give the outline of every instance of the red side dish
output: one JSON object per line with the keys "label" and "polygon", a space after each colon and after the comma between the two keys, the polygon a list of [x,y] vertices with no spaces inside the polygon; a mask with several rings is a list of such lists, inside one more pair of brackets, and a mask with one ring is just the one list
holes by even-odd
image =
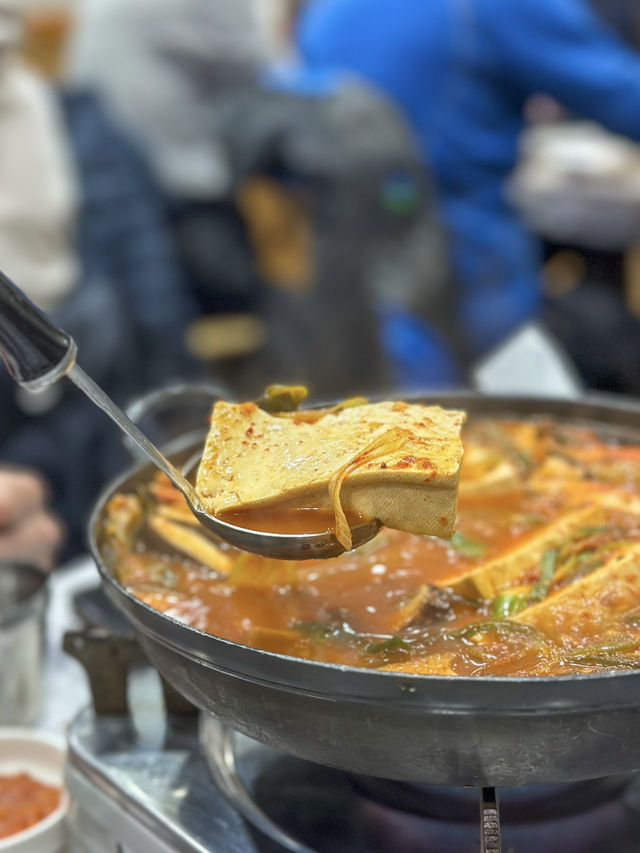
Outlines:
{"label": "red side dish", "polygon": [[59,806],[61,799],[61,789],[38,781],[25,772],[8,776],[0,776],[0,838],[4,838],[24,830],[34,825],[49,815]]}

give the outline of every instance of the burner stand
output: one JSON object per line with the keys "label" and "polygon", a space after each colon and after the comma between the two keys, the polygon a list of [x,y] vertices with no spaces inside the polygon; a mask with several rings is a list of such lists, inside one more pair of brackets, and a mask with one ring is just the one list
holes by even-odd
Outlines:
{"label": "burner stand", "polygon": [[[73,723],[69,737],[67,784],[73,798],[104,834],[98,846],[79,846],[73,852],[167,853],[171,851],[237,853],[403,853],[407,851],[477,850],[479,815],[481,853],[500,853],[502,846],[498,796],[494,788],[472,789],[409,785],[388,780],[354,776],[297,759],[246,738],[205,714],[198,719],[196,710],[149,668],[135,640],[95,631],[66,634],[64,648],[86,667],[96,710],[84,710]],[[635,776],[625,776],[574,784],[504,789],[504,831],[526,840],[508,846],[518,853],[586,853],[636,853],[640,848],[640,792]],[[397,840],[403,832],[410,838],[405,847]],[[386,847],[380,839],[385,834],[391,839]]]}

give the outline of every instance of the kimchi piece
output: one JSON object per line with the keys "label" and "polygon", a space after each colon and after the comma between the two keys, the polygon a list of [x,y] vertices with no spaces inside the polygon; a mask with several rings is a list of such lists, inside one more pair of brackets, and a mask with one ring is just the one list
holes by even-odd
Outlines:
{"label": "kimchi piece", "polygon": [[[325,528],[333,529],[344,548],[351,548],[350,526],[359,519],[377,519],[385,526],[413,533],[450,537],[454,529],[462,447],[460,432],[465,413],[435,407],[400,402],[364,403],[326,410],[270,414],[252,403],[235,405],[217,401],[212,413],[210,429],[195,485],[205,511],[240,526],[253,527],[267,518],[273,532],[302,532],[313,514],[304,510],[324,511]],[[297,529],[292,529],[293,519],[298,518]]]}

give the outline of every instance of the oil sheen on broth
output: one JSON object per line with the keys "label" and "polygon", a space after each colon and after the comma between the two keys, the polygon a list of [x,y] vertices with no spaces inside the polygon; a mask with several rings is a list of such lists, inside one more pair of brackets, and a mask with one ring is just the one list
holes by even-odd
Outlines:
{"label": "oil sheen on broth", "polygon": [[[107,506],[101,550],[124,586],[146,604],[200,630],[270,651],[333,663],[417,673],[446,675],[535,676],[634,668],[640,662],[640,447],[608,440],[589,427],[545,420],[474,419],[464,428],[464,452],[456,532],[451,541],[384,529],[372,542],[334,559],[295,563],[270,560],[218,545],[194,521],[178,493],[159,476],[137,493],[116,495]],[[301,519],[284,520],[284,533],[309,528],[306,512]],[[272,531],[277,520],[270,517],[250,523]],[[332,518],[317,511],[317,529],[327,529]]]}

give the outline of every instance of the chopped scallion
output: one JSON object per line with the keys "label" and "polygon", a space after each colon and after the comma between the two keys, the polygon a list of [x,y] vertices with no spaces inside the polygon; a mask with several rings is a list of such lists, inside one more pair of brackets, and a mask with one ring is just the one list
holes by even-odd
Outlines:
{"label": "chopped scallion", "polygon": [[493,602],[490,614],[492,618],[499,619],[513,616],[527,607],[528,601],[526,595],[511,593],[500,593]]}
{"label": "chopped scallion", "polygon": [[534,603],[541,602],[547,596],[555,571],[557,559],[557,551],[554,549],[547,549],[542,556],[542,564],[539,579],[532,589],[529,595],[529,602]]}
{"label": "chopped scallion", "polygon": [[478,558],[484,555],[487,549],[485,545],[471,539],[459,530],[452,535],[450,542],[451,546],[457,551],[464,556],[472,558]]}

